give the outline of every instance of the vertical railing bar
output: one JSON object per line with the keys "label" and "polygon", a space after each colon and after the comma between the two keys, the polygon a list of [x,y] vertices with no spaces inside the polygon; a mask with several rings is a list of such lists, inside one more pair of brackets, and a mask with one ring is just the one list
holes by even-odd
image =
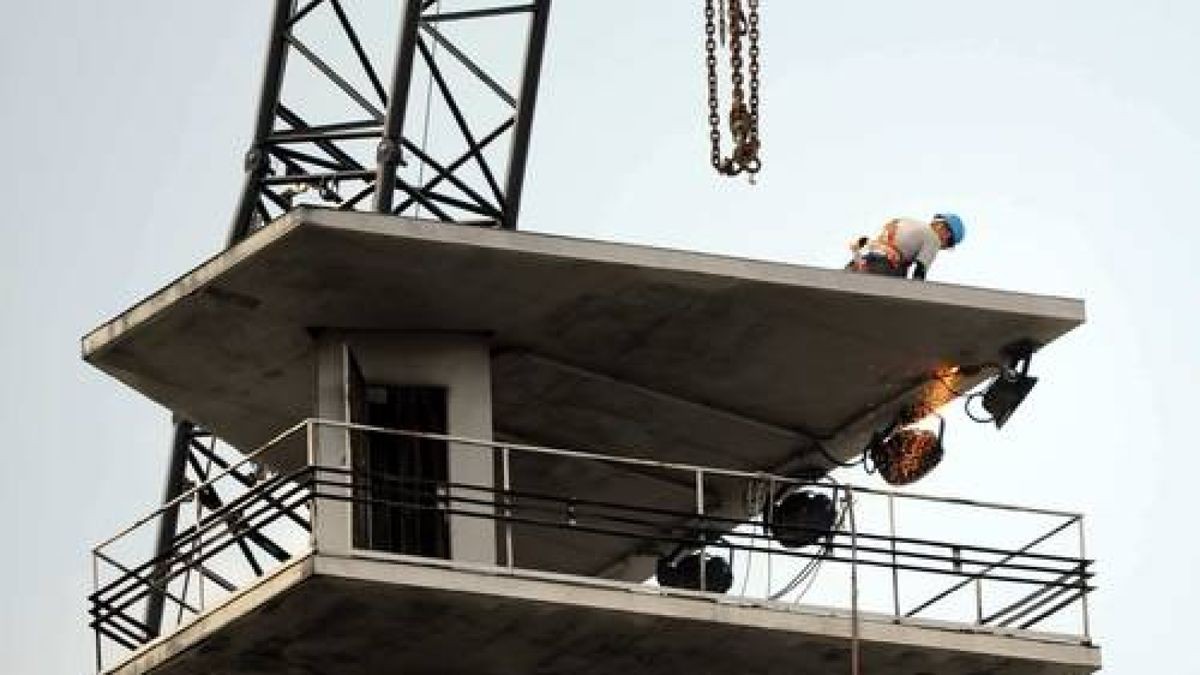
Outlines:
{"label": "vertical railing bar", "polygon": [[[766,586],[764,598],[768,600],[772,597],[773,567],[773,550],[774,538],[768,534],[765,538],[767,549],[767,565]],[[768,529],[773,521],[773,515],[775,499],[774,478],[769,478],[767,497],[767,520],[764,526]]]}
{"label": "vertical railing bar", "polygon": [[[100,631],[98,626],[93,629],[95,645],[95,658],[96,672],[99,673],[103,671],[103,660],[102,655],[103,645]],[[98,593],[99,589],[99,561],[95,550],[93,548],[92,561],[93,594]]]}
{"label": "vertical railing bar", "polygon": [[976,622],[979,626],[983,624],[983,618],[984,614],[983,609],[983,604],[982,577],[977,577],[975,581],[976,611]]}
{"label": "vertical railing bar", "polygon": [[851,568],[850,572],[851,582],[851,675],[860,675],[860,636],[858,582],[858,533],[855,512],[855,500],[852,488],[846,487],[847,506],[851,531]]}
{"label": "vertical railing bar", "polygon": [[[202,614],[205,610],[205,597],[204,586],[205,576],[202,562],[199,564],[200,572],[198,582],[198,604]],[[197,528],[201,520],[201,499],[197,497],[194,501],[194,515]],[[193,550],[192,555],[195,556],[199,545],[199,537],[193,544]],[[216,438],[214,433],[213,440],[213,450],[215,453],[215,448]]]}
{"label": "vertical railing bar", "polygon": [[1080,568],[1079,581],[1080,585],[1083,634],[1086,641],[1090,642],[1090,623],[1086,575],[1083,574],[1087,559],[1083,517],[1082,515],[1077,515],[1075,521],[1079,530],[1079,552]]}
{"label": "vertical railing bar", "polygon": [[702,592],[706,591],[706,572],[705,547],[702,543],[707,541],[707,537],[705,521],[703,471],[697,469],[696,474],[696,504],[698,516],[698,522],[700,534],[702,542],[699,552],[699,590]]}
{"label": "vertical railing bar", "polygon": [[506,518],[505,530],[506,563],[510,571],[515,568],[513,533],[512,529],[511,486],[510,461],[510,448],[502,447],[502,485],[504,497],[504,510]]}
{"label": "vertical railing bar", "polygon": [[889,524],[890,543],[892,564],[892,589],[894,612],[895,618],[900,618],[901,614],[900,610],[899,585],[899,573],[896,540],[895,499],[893,494],[889,493],[887,497]]}

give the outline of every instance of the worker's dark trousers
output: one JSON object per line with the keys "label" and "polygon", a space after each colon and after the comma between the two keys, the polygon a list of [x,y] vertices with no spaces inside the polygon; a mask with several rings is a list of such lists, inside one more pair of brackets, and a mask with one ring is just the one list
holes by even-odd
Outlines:
{"label": "worker's dark trousers", "polygon": [[893,265],[887,257],[874,255],[866,255],[851,261],[846,267],[847,270],[897,277],[906,277],[906,270],[902,267]]}

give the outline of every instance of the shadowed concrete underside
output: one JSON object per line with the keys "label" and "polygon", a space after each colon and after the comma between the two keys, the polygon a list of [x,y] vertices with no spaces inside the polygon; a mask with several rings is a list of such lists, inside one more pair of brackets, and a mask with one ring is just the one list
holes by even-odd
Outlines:
{"label": "shadowed concrete underside", "polygon": [[939,365],[995,362],[1005,346],[1023,339],[1045,345],[1083,322],[1083,303],[1075,300],[969,288],[646,247],[419,221],[389,216],[301,208],[206,262],[83,339],[86,360],[245,451],[311,414],[314,332],[323,329],[470,333],[487,337],[491,345],[495,432],[531,442],[747,470],[772,470],[809,452],[813,435],[842,458],[856,453],[873,430],[910,400]]}

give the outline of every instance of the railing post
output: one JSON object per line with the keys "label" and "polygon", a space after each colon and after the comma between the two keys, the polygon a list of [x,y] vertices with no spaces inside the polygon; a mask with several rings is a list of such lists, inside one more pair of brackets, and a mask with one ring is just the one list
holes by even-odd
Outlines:
{"label": "railing post", "polygon": [[515,568],[514,555],[514,547],[512,527],[511,486],[510,459],[510,450],[509,446],[504,446],[501,453],[502,463],[502,489],[504,497],[505,531],[505,561],[510,571]]}
{"label": "railing post", "polygon": [[981,626],[984,622],[983,617],[983,601],[982,580],[982,576],[976,578],[975,582],[976,598],[976,623]]}
{"label": "railing post", "polygon": [[707,537],[706,526],[704,516],[705,511],[704,504],[704,486],[703,471],[696,469],[696,493],[698,520],[702,541],[698,556],[699,564],[699,590],[702,592],[706,591],[706,563],[705,554]]}
{"label": "railing post", "polygon": [[772,596],[773,570],[773,545],[774,539],[770,534],[770,526],[773,521],[774,499],[775,490],[774,487],[774,478],[770,477],[768,483],[766,520],[764,524],[764,529],[769,534],[765,537],[767,550],[767,564],[766,587],[764,597],[765,600],[770,600]]}
{"label": "railing post", "polygon": [[[102,645],[101,633],[98,626],[93,629],[95,645],[95,657],[96,673],[103,672]],[[92,575],[93,583],[92,592],[97,593],[100,587],[99,580],[99,563],[96,549],[92,550]]]}
{"label": "railing post", "polygon": [[851,532],[851,669],[852,675],[860,675],[860,641],[858,581],[858,553],[857,526],[855,512],[855,500],[852,488],[847,487],[846,492],[848,516]]}
{"label": "railing post", "polygon": [[894,615],[898,620],[901,616],[900,603],[898,586],[899,584],[899,573],[896,543],[895,498],[894,494],[889,492],[887,498],[889,525],[890,544],[892,567],[892,590],[894,611]]}
{"label": "railing post", "polygon": [[1081,607],[1083,631],[1083,635],[1086,641],[1090,643],[1090,622],[1088,600],[1088,595],[1086,587],[1087,583],[1087,579],[1085,574],[1086,568],[1086,544],[1084,530],[1083,516],[1078,514],[1075,518],[1079,531],[1079,580],[1081,596]]}

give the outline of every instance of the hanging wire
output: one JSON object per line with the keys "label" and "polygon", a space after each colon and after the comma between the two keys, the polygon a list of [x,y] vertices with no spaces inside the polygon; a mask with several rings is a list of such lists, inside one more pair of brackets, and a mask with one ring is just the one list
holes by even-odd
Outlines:
{"label": "hanging wire", "polygon": [[[798,603],[812,587],[824,561],[824,556],[829,554],[831,550],[831,542],[827,541],[818,556],[810,559],[800,571],[779,591],[768,598],[773,601],[781,599],[790,593],[807,580],[807,586],[793,599],[792,603]],[[847,507],[843,506],[832,527],[831,534],[841,529],[847,516]],[[833,480],[836,500],[836,493],[839,484]]]}
{"label": "hanging wire", "polygon": [[[422,156],[427,156],[427,144],[430,126],[433,83],[433,63],[436,59],[439,43],[435,39],[431,48],[430,61],[427,76],[427,85],[421,144]],[[424,181],[424,174],[426,163],[422,157],[418,167],[417,190],[423,189]],[[421,206],[418,200],[415,207],[414,217],[419,218],[421,213]],[[441,14],[442,0],[437,0],[435,7],[435,14]]]}

